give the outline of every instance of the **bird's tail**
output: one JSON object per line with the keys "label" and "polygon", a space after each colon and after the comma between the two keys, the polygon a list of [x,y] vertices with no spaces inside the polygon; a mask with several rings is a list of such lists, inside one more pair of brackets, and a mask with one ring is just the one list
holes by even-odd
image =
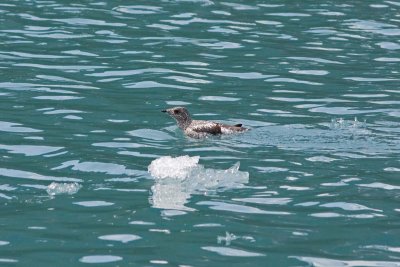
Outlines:
{"label": "bird's tail", "polygon": [[241,126],[243,125],[241,124],[236,124],[232,126],[233,125],[227,125],[223,124],[222,126],[221,124],[221,132],[224,133],[230,133],[241,132],[248,131],[249,129]]}

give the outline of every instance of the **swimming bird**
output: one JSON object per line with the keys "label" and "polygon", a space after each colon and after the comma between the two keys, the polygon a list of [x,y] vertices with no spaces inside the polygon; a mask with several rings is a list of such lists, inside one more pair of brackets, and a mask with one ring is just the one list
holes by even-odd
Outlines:
{"label": "swimming bird", "polygon": [[177,123],[179,128],[183,130],[186,135],[193,138],[201,138],[206,137],[209,135],[232,134],[232,133],[243,132],[249,129],[242,127],[242,124],[228,125],[216,122],[211,121],[199,120],[192,120],[190,114],[186,108],[182,107],[174,107],[161,111],[168,114],[175,119]]}

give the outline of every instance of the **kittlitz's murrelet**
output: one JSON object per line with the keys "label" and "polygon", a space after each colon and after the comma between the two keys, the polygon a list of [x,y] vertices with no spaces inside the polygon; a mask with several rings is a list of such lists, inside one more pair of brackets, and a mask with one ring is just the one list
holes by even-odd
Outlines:
{"label": "kittlitz's murrelet", "polygon": [[194,138],[202,138],[211,135],[229,134],[247,131],[247,128],[242,127],[242,124],[228,125],[216,122],[211,121],[199,120],[192,120],[190,115],[187,109],[183,107],[175,107],[161,111],[167,113],[175,119],[178,125],[184,132],[188,136]]}

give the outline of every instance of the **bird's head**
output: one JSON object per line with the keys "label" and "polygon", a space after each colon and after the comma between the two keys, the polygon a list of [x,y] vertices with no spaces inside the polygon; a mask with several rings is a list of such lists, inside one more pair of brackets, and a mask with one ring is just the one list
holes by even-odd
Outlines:
{"label": "bird's head", "polygon": [[183,107],[175,107],[161,111],[168,114],[172,117],[177,121],[179,127],[183,129],[185,129],[191,122],[191,118],[189,113],[187,109]]}

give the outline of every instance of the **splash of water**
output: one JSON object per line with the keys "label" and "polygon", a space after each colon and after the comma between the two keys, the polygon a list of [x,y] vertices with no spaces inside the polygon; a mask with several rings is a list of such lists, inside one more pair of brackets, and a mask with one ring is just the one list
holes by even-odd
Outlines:
{"label": "splash of water", "polygon": [[67,194],[71,195],[77,193],[82,186],[80,184],[73,182],[75,183],[62,183],[52,182],[47,188],[46,190],[48,194],[52,196],[62,194]]}
{"label": "splash of water", "polygon": [[362,121],[359,121],[356,116],[354,119],[355,120],[346,120],[342,118],[336,118],[331,120],[331,125],[329,126],[333,129],[355,128],[366,128],[366,120]]}

